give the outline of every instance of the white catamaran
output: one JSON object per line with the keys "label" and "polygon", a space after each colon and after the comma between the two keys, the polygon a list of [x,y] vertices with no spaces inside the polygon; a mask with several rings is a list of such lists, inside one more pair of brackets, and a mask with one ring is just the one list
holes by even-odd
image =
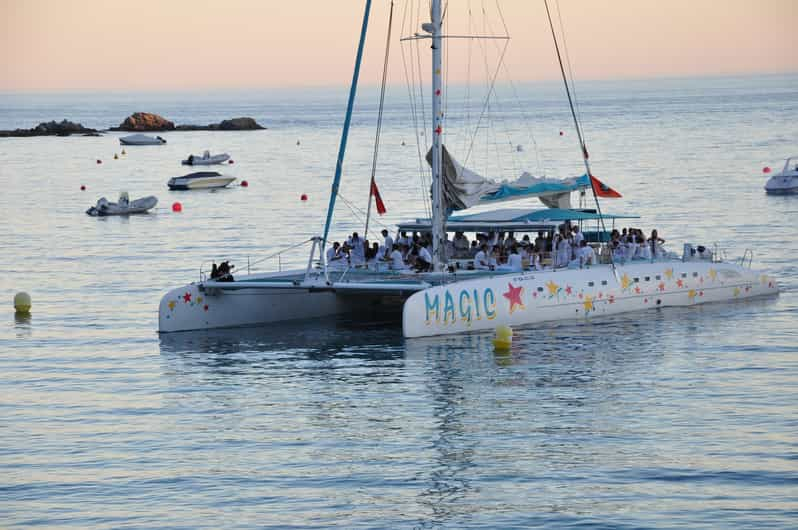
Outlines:
{"label": "white catamaran", "polygon": [[[246,275],[216,270],[207,278],[202,272],[198,281],[166,292],[159,305],[159,332],[174,332],[251,325],[351,313],[363,313],[364,319],[382,309],[402,315],[403,334],[407,337],[431,336],[492,329],[501,324],[518,326],[550,321],[584,321],[600,316],[654,308],[736,300],[779,293],[775,279],[751,269],[752,252],[748,251],[738,262],[723,262],[719,252],[686,244],[681,256],[664,252],[656,242],[637,245],[646,252],[613,249],[606,223],[624,216],[602,215],[597,197],[606,189],[591,175],[584,140],[574,112],[574,119],[587,173],[581,177],[566,179],[536,178],[526,173],[510,184],[486,179],[458,163],[443,146],[443,50],[444,36],[440,0],[431,1],[431,21],[421,25],[422,32],[408,38],[429,40],[432,45],[432,99],[431,146],[428,157],[432,170],[432,217],[400,224],[398,232],[431,233],[432,271],[389,270],[387,264],[335,267],[327,261],[325,250],[341,174],[371,4],[367,0],[325,227],[322,236],[314,237],[305,269]],[[480,268],[472,255],[455,254],[448,234],[512,234],[520,239],[525,234],[550,242],[563,223],[580,225],[583,236],[597,251],[595,260],[552,263],[543,248],[544,262],[510,270],[506,267]],[[453,211],[520,198],[537,197],[548,207],[540,209],[502,209],[466,215],[450,215]],[[596,202],[596,209],[570,208],[570,195],[592,189]]]}

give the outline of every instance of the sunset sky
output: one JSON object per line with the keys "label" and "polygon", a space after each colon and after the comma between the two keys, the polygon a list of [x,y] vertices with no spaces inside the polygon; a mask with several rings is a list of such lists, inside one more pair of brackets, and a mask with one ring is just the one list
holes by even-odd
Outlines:
{"label": "sunset sky", "polygon": [[[0,0],[0,91],[125,90],[168,90],[341,85],[349,82],[365,0],[236,0],[214,1],[180,0],[138,0],[130,2],[99,0]],[[578,79],[646,78],[651,77],[798,72],[798,0],[559,0],[573,71]],[[515,81],[556,78],[558,73],[542,0],[505,0],[499,3],[512,40],[506,60]],[[382,63],[389,0],[374,0],[362,80],[367,83],[378,83]],[[451,33],[467,31],[466,8],[489,10],[493,34],[502,31],[495,0],[450,0]],[[398,38],[407,6],[418,12],[419,0],[396,0],[394,34]],[[392,81],[404,82],[398,42],[394,41]],[[464,77],[464,67],[450,66],[451,82]],[[412,30],[406,21],[403,36],[417,31],[415,15]],[[556,14],[557,0],[549,1]]]}

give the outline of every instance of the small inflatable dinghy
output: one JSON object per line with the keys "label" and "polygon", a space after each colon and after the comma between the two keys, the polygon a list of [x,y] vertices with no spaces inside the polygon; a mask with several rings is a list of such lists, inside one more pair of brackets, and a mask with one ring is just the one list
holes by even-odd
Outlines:
{"label": "small inflatable dinghy", "polygon": [[180,162],[184,165],[211,165],[220,164],[226,161],[230,158],[230,154],[224,153],[215,155],[211,155],[209,151],[205,150],[202,156],[189,155],[187,159]]}
{"label": "small inflatable dinghy", "polygon": [[86,212],[90,216],[129,215],[134,214],[146,213],[156,205],[158,201],[155,196],[147,196],[130,202],[127,192],[122,192],[117,203],[110,202],[104,197],[100,198],[95,206],[90,207]]}

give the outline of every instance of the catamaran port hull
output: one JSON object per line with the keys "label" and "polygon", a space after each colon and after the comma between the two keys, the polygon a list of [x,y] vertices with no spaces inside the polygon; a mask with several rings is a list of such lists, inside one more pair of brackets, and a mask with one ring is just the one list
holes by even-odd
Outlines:
{"label": "catamaran port hull", "polygon": [[600,266],[587,269],[511,274],[464,281],[432,287],[414,294],[403,304],[403,334],[407,338],[453,334],[495,329],[499,325],[520,326],[552,321],[588,320],[597,316],[644,310],[651,308],[719,302],[777,294],[778,286],[772,277],[734,264],[724,263],[669,261],[618,266],[616,275],[610,266]]}

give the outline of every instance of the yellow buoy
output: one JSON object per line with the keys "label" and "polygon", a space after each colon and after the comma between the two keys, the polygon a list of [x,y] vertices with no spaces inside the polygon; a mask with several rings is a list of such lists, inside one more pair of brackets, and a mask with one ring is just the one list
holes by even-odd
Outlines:
{"label": "yellow buoy", "polygon": [[14,300],[14,305],[16,312],[21,313],[29,313],[31,308],[31,298],[28,293],[24,292],[20,292],[15,295]]}
{"label": "yellow buoy", "polygon": [[509,326],[501,325],[496,328],[496,334],[493,340],[494,347],[496,351],[505,351],[509,350],[512,344],[513,334],[512,330]]}

